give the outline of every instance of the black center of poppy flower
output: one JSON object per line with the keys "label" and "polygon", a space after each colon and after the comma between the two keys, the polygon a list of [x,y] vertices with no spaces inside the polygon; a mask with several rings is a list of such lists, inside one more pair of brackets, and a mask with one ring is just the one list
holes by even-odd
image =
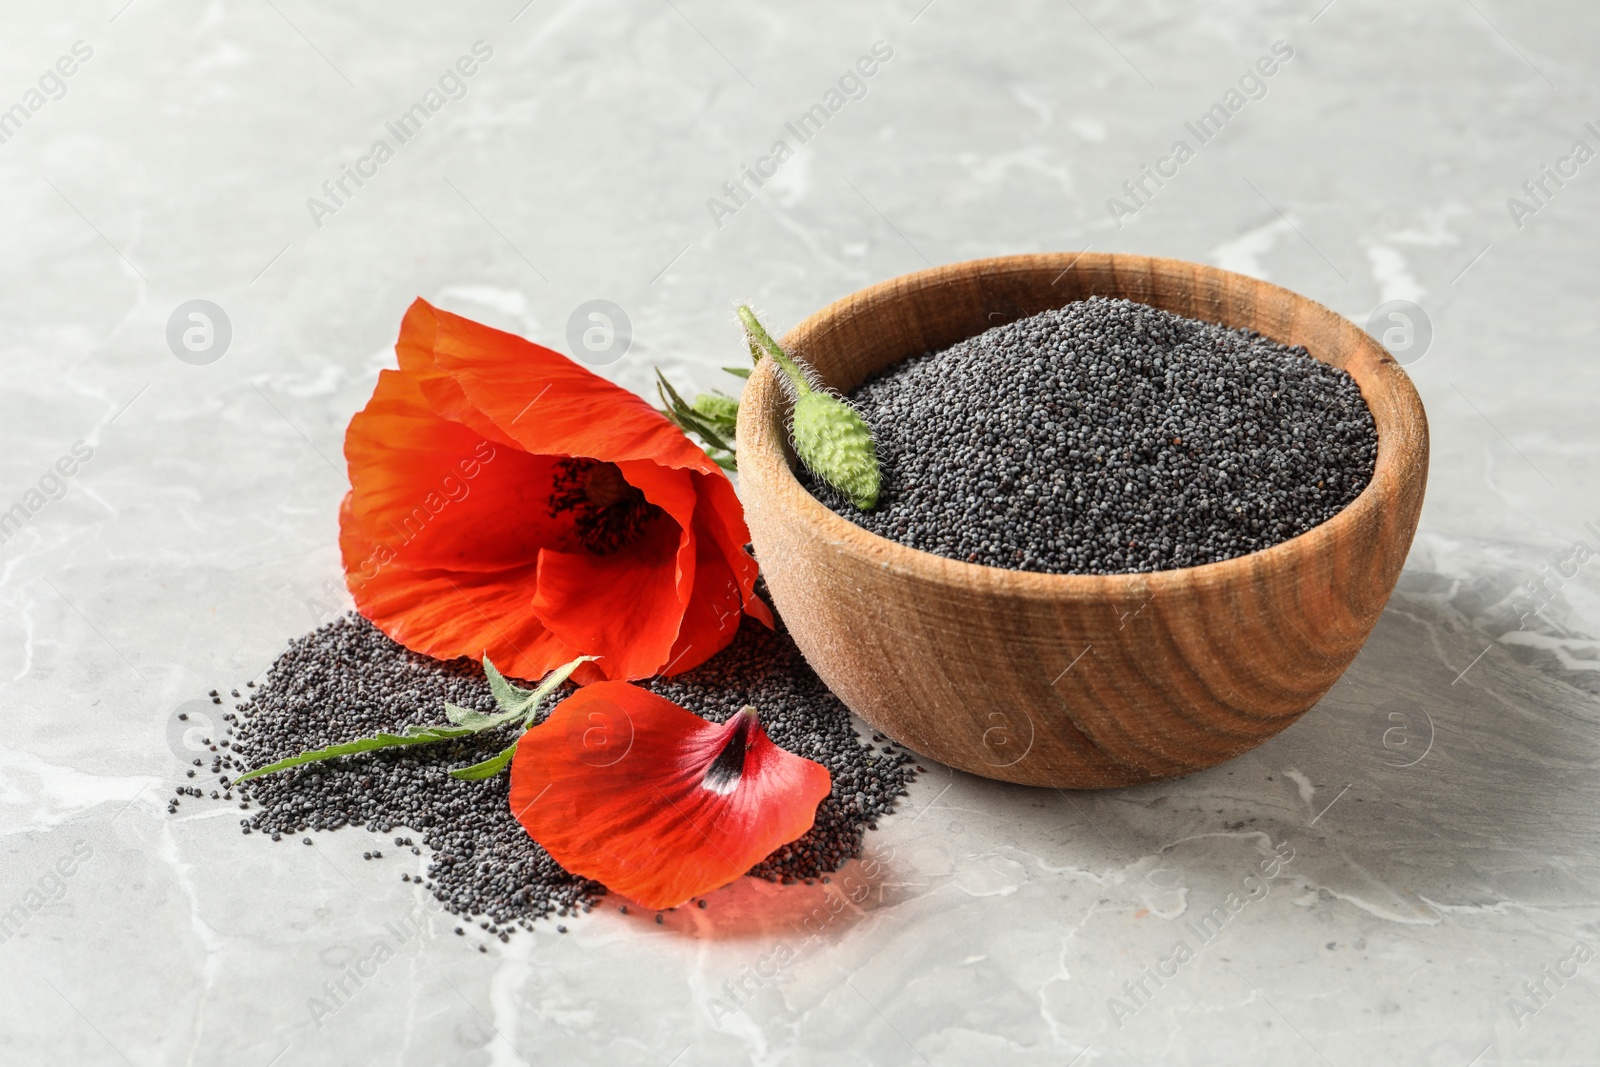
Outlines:
{"label": "black center of poppy flower", "polygon": [[573,514],[575,535],[584,548],[597,555],[607,555],[637,541],[650,520],[660,513],[660,508],[646,500],[642,492],[627,482],[615,464],[584,458],[573,457],[558,461],[548,505],[552,517],[569,512]]}
{"label": "black center of poppy flower", "polygon": [[719,795],[725,795],[732,792],[738,784],[744,769],[749,735],[754,731],[757,721],[755,708],[747,705],[737,715],[738,722],[725,746],[707,770],[702,783],[706,789]]}

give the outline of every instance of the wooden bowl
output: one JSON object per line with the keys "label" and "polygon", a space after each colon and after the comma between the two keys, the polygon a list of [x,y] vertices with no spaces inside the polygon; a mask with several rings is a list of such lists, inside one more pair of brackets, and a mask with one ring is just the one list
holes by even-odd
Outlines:
{"label": "wooden bowl", "polygon": [[953,264],[891,279],[840,300],[800,323],[781,343],[815,368],[830,386],[847,393],[875,371],[913,355],[947,347],[989,328],[1095,295],[1123,298],[1226,326],[1247,327],[1351,373],[1373,414],[1379,439],[1374,476],[1356,500],[1324,524],[1276,546],[1219,563],[1142,574],[1056,575],[992,568],[924,553],[868,532],[819,503],[795,478],[786,427],[787,401],[768,360],[752,376],[740,407],[737,436],[741,489],[755,550],[773,598],[802,653],[832,690],[869,724],[916,752],[975,774],[1020,783],[1070,788],[1112,787],[1185,775],[1240,755],[1290,725],[1328,690],[1359,651],[1393,590],[1416,529],[1427,477],[1428,437],[1424,409],[1407,375],[1369,334],[1321,305],[1277,286],[1211,267],[1169,259],[1087,253],[1022,255]]}

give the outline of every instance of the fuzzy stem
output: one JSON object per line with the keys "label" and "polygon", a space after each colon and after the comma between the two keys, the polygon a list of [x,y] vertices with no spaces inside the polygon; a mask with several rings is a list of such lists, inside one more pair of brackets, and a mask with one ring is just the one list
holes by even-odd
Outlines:
{"label": "fuzzy stem", "polygon": [[737,310],[737,314],[752,341],[768,352],[788,376],[799,396],[804,396],[811,392],[811,388],[799,366],[791,359],[773,339],[759,321],[750,307],[742,304]]}

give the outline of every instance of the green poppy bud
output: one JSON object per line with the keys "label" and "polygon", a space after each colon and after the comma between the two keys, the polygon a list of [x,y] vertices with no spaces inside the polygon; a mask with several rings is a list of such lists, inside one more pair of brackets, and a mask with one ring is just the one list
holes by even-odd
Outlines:
{"label": "green poppy bud", "polygon": [[856,411],[833,395],[812,391],[802,394],[795,403],[792,418],[792,433],[796,453],[808,469],[848,497],[857,508],[866,511],[876,506],[880,484],[880,473],[870,429]]}
{"label": "green poppy bud", "polygon": [[753,356],[759,361],[763,351],[772,357],[791,384],[795,399],[790,428],[796,453],[808,470],[848,497],[856,507],[866,512],[877,505],[880,483],[880,472],[870,428],[855,410],[837,397],[816,391],[806,377],[809,369],[785,352],[768,333],[748,306],[740,306],[737,314],[745,327]]}

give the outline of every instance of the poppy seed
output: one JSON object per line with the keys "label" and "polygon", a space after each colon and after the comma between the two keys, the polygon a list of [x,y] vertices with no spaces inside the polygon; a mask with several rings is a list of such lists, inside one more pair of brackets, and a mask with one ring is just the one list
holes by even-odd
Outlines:
{"label": "poppy seed", "polygon": [[986,566],[1061,574],[1152,572],[1230,559],[1292,538],[1331,518],[1359,495],[1371,479],[1378,445],[1374,420],[1349,373],[1251,331],[1227,328],[1126,301],[1095,297],[997,327],[938,352],[912,357],[869,378],[849,397],[872,429],[883,479],[878,508],[865,512],[802,470],[799,475],[821,502],[872,532],[919,550]]}
{"label": "poppy seed", "polygon": [[[509,811],[509,774],[471,783],[450,778],[447,771],[486,759],[514,740],[515,726],[437,744],[384,750],[299,767],[235,785],[258,809],[241,826],[242,831],[283,835],[360,826],[420,853],[407,828],[431,854],[426,877],[416,876],[450,913],[513,930],[545,917],[587,912],[605,888],[562,869],[523,829]],[[756,865],[749,873],[772,881],[817,876],[859,855],[869,822],[889,811],[914,776],[909,755],[881,755],[857,736],[849,712],[807,666],[788,634],[745,618],[733,643],[706,663],[674,677],[640,683],[711,721],[724,722],[747,704],[757,708],[762,726],[774,743],[829,768],[833,790],[818,806],[812,830]],[[480,666],[465,659],[440,661],[408,651],[353,612],[293,641],[242,706],[232,747],[219,757],[216,769],[229,776],[299,752],[390,730],[441,721],[445,701],[486,713],[497,710]],[[572,690],[570,685],[544,708],[545,714]]]}

